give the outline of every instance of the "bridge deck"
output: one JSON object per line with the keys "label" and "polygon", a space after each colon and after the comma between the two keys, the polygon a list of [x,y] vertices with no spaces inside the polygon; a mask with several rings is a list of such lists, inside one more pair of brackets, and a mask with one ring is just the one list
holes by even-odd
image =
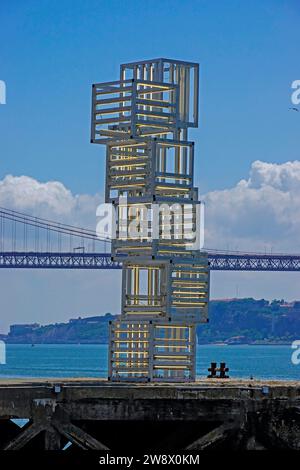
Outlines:
{"label": "bridge deck", "polygon": [[[0,268],[61,269],[121,269],[122,263],[111,259],[111,255],[106,253],[89,253],[67,252],[0,252]],[[300,255],[274,254],[232,253],[209,252],[209,257],[210,269],[214,271],[262,271],[295,272],[300,271]]]}

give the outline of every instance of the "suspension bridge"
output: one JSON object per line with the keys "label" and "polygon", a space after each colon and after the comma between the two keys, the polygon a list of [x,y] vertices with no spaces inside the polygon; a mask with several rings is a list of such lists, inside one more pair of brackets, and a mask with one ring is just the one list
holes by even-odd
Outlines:
{"label": "suspension bridge", "polygon": [[[0,268],[37,269],[120,269],[122,265],[118,260],[110,258],[110,240],[104,237],[100,237],[94,230],[78,227],[34,216],[6,208],[0,208]],[[294,254],[279,254],[232,252],[228,251],[208,250],[209,255],[210,269],[216,271],[281,271],[291,272],[300,271],[300,255]]]}

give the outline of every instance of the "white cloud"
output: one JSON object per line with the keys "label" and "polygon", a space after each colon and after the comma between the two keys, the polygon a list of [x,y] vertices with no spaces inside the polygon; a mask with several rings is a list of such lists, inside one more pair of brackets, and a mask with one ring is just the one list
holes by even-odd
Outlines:
{"label": "white cloud", "polygon": [[292,190],[300,192],[299,182],[300,184],[300,161],[287,162],[282,164],[267,163],[260,161],[254,161],[251,166],[250,177],[247,183],[249,187],[258,189],[262,187],[269,186],[285,192]]}
{"label": "white cloud", "polygon": [[17,207],[20,209],[35,209],[44,206],[50,210],[58,214],[64,214],[70,212],[74,207],[75,203],[75,199],[70,191],[64,187],[62,183],[56,181],[52,181],[44,183],[39,182],[31,177],[25,176],[16,177],[8,174],[0,183],[0,200],[2,205],[11,207],[12,206]]}
{"label": "white cloud", "polygon": [[248,180],[243,179],[234,187],[230,189],[209,192],[204,197],[206,204],[206,247],[235,250],[262,251],[266,250],[293,252],[300,251],[300,161],[287,162],[282,164],[276,164],[256,161],[252,164]]}
{"label": "white cloud", "polygon": [[[206,204],[206,236],[205,245],[210,248],[223,249],[257,251],[273,250],[278,252],[283,251],[291,252],[300,251],[300,161],[287,162],[282,164],[277,164],[255,161],[251,167],[248,179],[242,179],[233,188],[208,192],[204,197]],[[95,210],[101,199],[100,195],[74,194],[59,181],[40,182],[30,176],[17,176],[7,175],[0,183],[0,205],[42,217],[89,228],[95,228],[96,221]]]}
{"label": "white cloud", "polygon": [[96,207],[100,200],[100,195],[84,195],[86,194],[75,195],[60,182],[56,181],[40,182],[33,178],[28,176],[17,176],[7,175],[4,179],[0,181],[0,206],[7,208],[16,210],[44,218],[48,218],[67,223],[88,227],[95,227],[95,215]]}

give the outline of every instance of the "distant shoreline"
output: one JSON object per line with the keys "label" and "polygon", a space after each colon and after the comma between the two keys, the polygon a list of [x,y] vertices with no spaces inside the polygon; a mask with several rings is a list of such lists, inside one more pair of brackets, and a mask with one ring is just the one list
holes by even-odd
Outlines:
{"label": "distant shoreline", "polygon": [[[196,342],[200,345],[222,346],[227,345],[291,345],[294,340],[300,339],[300,307],[300,300],[292,303],[287,303],[282,300],[274,300],[270,302],[263,299],[257,300],[250,298],[234,299],[216,300],[210,302],[209,323],[198,325],[196,331],[197,337]],[[0,334],[0,339],[9,344],[107,344],[109,337],[109,322],[118,317],[110,313],[105,314],[72,318],[67,322],[44,325],[37,323],[11,324],[8,334]]]}

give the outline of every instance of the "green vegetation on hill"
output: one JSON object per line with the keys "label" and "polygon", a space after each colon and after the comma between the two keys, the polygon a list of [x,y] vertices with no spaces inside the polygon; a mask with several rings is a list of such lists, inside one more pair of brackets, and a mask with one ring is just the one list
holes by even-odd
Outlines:
{"label": "green vegetation on hill", "polygon": [[37,324],[29,325],[11,325],[9,335],[4,339],[9,343],[18,343],[22,344],[31,343],[35,344],[44,343],[53,344],[62,343],[106,343],[108,340],[108,321],[114,318],[110,313],[105,315],[85,318],[72,319],[67,323],[62,323],[50,324],[45,326],[41,326]]}
{"label": "green vegetation on hill", "polygon": [[210,319],[208,325],[200,325],[197,331],[199,343],[207,343],[221,341],[232,343],[278,342],[289,342],[300,338],[300,302],[295,302],[292,304],[286,304],[282,299],[281,301],[275,300],[271,302],[264,300],[255,300],[251,298],[244,299],[236,299],[225,301],[211,301],[209,315]]}
{"label": "green vegetation on hill", "polygon": [[[270,343],[289,342],[300,338],[300,301],[292,304],[287,304],[282,300],[269,302],[265,300],[255,300],[251,298],[245,299],[219,300],[211,301],[209,316],[210,320],[208,324],[202,324],[197,327],[197,337],[199,343],[227,342],[232,344],[241,343],[252,343],[261,342]],[[12,325],[9,334],[1,337],[10,343],[106,343],[108,339],[108,322],[116,317],[110,314],[99,316],[73,319],[66,323],[59,323],[43,326],[37,324],[21,325]]]}

